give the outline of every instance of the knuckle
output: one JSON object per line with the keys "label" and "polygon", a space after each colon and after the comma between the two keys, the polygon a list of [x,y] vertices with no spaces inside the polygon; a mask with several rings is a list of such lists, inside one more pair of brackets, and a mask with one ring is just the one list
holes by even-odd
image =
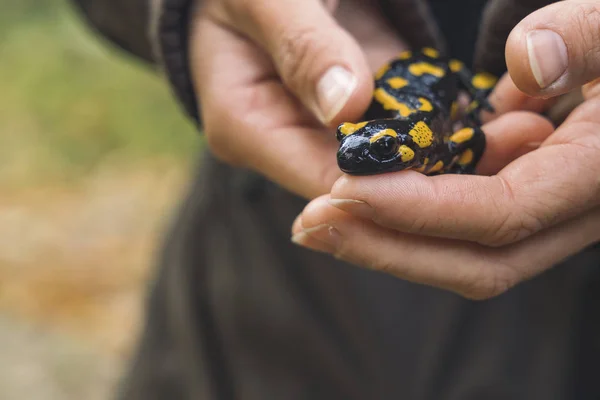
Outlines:
{"label": "knuckle", "polygon": [[513,285],[509,280],[494,277],[490,277],[482,281],[468,285],[464,285],[459,292],[462,296],[471,300],[482,301],[491,299],[504,293],[510,289]]}
{"label": "knuckle", "polygon": [[225,136],[218,130],[212,129],[207,127],[205,130],[206,143],[213,154],[219,159],[229,164],[233,164],[235,159],[232,154],[230,150],[226,144]]}
{"label": "knuckle", "polygon": [[[235,166],[246,166],[251,162],[250,158],[254,155],[252,149],[248,147],[251,135],[261,125],[257,122],[256,111],[246,104],[253,102],[254,91],[248,91],[247,94],[242,94],[243,100],[239,102],[239,107],[232,109],[230,97],[219,95],[214,95],[203,104],[202,111],[203,130],[207,145],[213,154],[222,161]],[[241,136],[239,132],[245,132]]]}
{"label": "knuckle", "polygon": [[234,155],[234,150],[229,139],[229,135],[228,134],[229,130],[224,122],[227,119],[219,118],[215,113],[210,117],[204,119],[204,134],[207,146],[208,146],[212,154],[222,161],[234,165],[238,165],[237,159]]}
{"label": "knuckle", "polygon": [[498,296],[506,292],[515,285],[517,281],[516,267],[494,262],[484,262],[479,266],[477,274],[464,282],[460,286],[458,293],[462,296],[469,299],[479,301],[488,300]]}

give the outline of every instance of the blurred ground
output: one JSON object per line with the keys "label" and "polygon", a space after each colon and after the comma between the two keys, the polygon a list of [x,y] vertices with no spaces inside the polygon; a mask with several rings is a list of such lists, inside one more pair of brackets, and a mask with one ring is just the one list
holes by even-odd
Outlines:
{"label": "blurred ground", "polygon": [[80,21],[77,14],[61,0],[0,0],[0,398],[4,400],[107,399],[134,344],[141,319],[141,307],[153,261],[170,216],[185,189],[191,163],[201,144],[198,136],[177,107],[166,86],[150,69],[100,42]]}
{"label": "blurred ground", "polygon": [[31,325],[17,324],[12,320],[0,317],[0,342],[2,342],[2,361],[0,369],[0,393],[3,400],[56,400],[73,399],[102,400],[111,398],[114,384],[119,378],[121,362],[113,357],[77,342],[76,338],[63,335],[50,334],[47,330],[37,329]]}

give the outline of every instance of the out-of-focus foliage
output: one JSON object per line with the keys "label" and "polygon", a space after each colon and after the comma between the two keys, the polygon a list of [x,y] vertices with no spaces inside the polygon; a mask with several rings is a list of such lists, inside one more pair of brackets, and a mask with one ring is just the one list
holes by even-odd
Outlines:
{"label": "out-of-focus foliage", "polygon": [[78,178],[109,156],[118,158],[122,162],[135,162],[148,158],[175,157],[186,161],[198,150],[201,140],[174,100],[165,82],[152,68],[108,45],[106,41],[97,38],[66,0],[0,0],[0,184],[30,184],[38,180]]}
{"label": "out-of-focus foliage", "polygon": [[201,146],[201,137],[179,108],[164,79],[151,68],[97,37],[66,0],[0,0],[0,399],[5,400],[91,400],[108,398],[134,345],[143,318],[142,305],[154,261],[171,214],[183,195],[190,171],[189,164]]}

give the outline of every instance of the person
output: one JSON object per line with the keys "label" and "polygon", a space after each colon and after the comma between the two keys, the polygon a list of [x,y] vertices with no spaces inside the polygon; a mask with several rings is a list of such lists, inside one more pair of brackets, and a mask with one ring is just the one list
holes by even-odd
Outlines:
{"label": "person", "polygon": [[[600,1],[588,1],[492,0],[486,3],[474,0],[388,1],[205,0],[193,4],[185,0],[76,0],[94,25],[120,46],[162,66],[185,110],[202,126],[211,152],[203,154],[196,177],[164,247],[149,300],[146,326],[128,376],[122,381],[121,400],[182,399],[594,399],[600,396],[597,378],[600,290],[599,208],[598,85],[600,61],[597,55]],[[411,172],[358,178],[345,176],[335,166],[336,143],[331,127],[342,121],[359,119],[371,97],[372,70],[402,49],[431,44],[495,74],[508,70],[490,99],[497,112],[484,118],[488,146],[477,175],[427,177]],[[556,97],[582,88],[585,100],[571,114]],[[556,129],[539,113],[553,116],[560,124]]]}

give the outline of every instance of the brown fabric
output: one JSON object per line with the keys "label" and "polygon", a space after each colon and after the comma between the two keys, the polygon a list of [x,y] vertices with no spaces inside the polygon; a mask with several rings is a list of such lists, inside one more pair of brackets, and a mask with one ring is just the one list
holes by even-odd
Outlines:
{"label": "brown fabric", "polygon": [[549,4],[556,2],[558,0],[489,0],[482,17],[480,35],[478,39],[475,51],[475,69],[487,71],[499,76],[506,71],[505,52],[505,45],[508,37],[515,25],[532,12]]}
{"label": "brown fabric", "polygon": [[151,15],[151,28],[154,40],[155,51],[159,58],[175,95],[186,112],[196,123],[200,124],[199,104],[194,89],[190,73],[188,41],[189,20],[192,14],[192,7],[200,0],[153,0]]}
{"label": "brown fabric", "polygon": [[70,0],[75,4],[83,11],[83,14],[94,27],[107,38],[125,50],[147,61],[152,61],[155,59],[149,33],[150,13],[149,0]]}
{"label": "brown fabric", "polygon": [[[372,386],[365,381],[377,382],[381,366],[375,361],[370,329],[359,324],[361,304],[353,304],[352,283],[339,273],[343,266],[330,265],[329,259],[293,246],[289,241],[289,225],[303,202],[254,175],[222,165],[207,154],[189,196],[169,237],[159,269],[160,275],[151,299],[148,327],[131,377],[125,381],[122,399],[318,399],[366,399]],[[175,383],[184,385],[185,396],[166,395]],[[165,371],[164,363],[155,361],[167,356],[170,374],[164,376],[159,371]]]}
{"label": "brown fabric", "polygon": [[418,48],[429,46],[445,51],[445,41],[434,19],[430,9],[428,3],[420,0],[379,0],[380,7],[382,11],[387,17],[398,34],[409,43],[412,47]]}
{"label": "brown fabric", "polygon": [[150,300],[148,324],[134,365],[120,395],[122,400],[204,399],[377,400],[403,399],[420,400],[499,399],[590,400],[600,398],[596,364],[600,353],[600,295],[600,249],[590,249],[537,278],[491,301],[471,302],[446,292],[405,282],[393,277],[353,267],[326,256],[296,247],[289,242],[290,224],[306,203],[253,174],[223,165],[207,154],[171,232],[159,266],[159,275]]}
{"label": "brown fabric", "polygon": [[83,13],[85,17],[102,35],[121,48],[139,57],[160,67],[164,72],[171,85],[173,93],[185,110],[195,121],[199,123],[198,107],[190,76],[187,46],[189,9],[192,5],[193,0],[71,0]]}

